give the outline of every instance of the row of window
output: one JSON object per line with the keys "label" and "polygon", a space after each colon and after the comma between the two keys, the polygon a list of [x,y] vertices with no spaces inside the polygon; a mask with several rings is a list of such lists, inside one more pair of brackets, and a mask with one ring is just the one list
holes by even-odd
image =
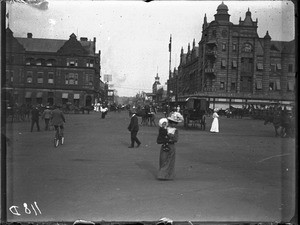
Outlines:
{"label": "row of window", "polygon": [[[54,59],[47,59],[49,60],[41,59],[27,58],[25,61],[25,65],[30,66],[34,65],[39,66],[55,66],[56,64],[56,60]],[[73,67],[78,67],[79,63],[78,64],[78,59],[72,58],[67,58],[66,62],[66,66]],[[90,67],[94,67],[94,59],[88,59],[80,66]]]}
{"label": "row of window", "polygon": [[[44,72],[37,72],[37,76],[36,77],[34,76],[32,71],[27,71],[26,76],[26,83],[30,84],[35,82],[38,84],[44,84],[45,79],[46,81],[46,83],[49,84],[54,84],[54,72],[48,72],[47,76],[44,76]],[[76,73],[69,73],[65,75],[65,82],[63,82],[67,85],[78,85],[78,74]],[[85,74],[84,77],[84,85],[93,85],[94,78],[92,74]],[[13,77],[14,75],[13,71],[6,70],[6,80],[8,83],[12,83],[14,82]],[[36,82],[35,80],[34,78],[36,78]]]}
{"label": "row of window", "polygon": [[[244,61],[243,58],[241,63],[242,63],[241,67],[242,71],[252,71],[253,67],[252,66],[252,62],[250,61]],[[275,72],[279,71],[279,73],[282,69],[282,67],[280,63],[276,63],[278,64],[270,64],[270,68],[271,72]],[[265,68],[263,68],[263,63],[259,62],[256,65],[256,69],[257,71],[261,71]],[[225,69],[227,65],[227,61],[224,59],[222,59],[221,62],[221,68]],[[289,64],[288,67],[288,72],[291,73],[294,71],[294,67],[293,64]],[[233,69],[237,68],[237,60],[232,60],[232,62],[231,66]]]}
{"label": "row of window", "polygon": [[[253,48],[251,44],[247,43],[246,42],[242,48],[242,52],[249,53],[253,51]],[[222,43],[221,46],[222,51],[226,51],[227,49],[227,45],[226,43]],[[232,51],[235,52],[237,51],[237,45],[238,44],[234,43],[232,45]]]}
{"label": "row of window", "polygon": [[[281,85],[280,80],[271,80],[269,83],[269,90],[272,91],[277,91],[281,90]],[[241,81],[241,84],[242,90],[244,86],[244,89],[248,87],[250,88],[252,83],[252,79],[250,78],[246,80],[246,82]],[[293,91],[295,87],[295,82],[291,80],[287,82],[287,90],[289,91]],[[255,83],[255,89],[258,90],[262,90],[262,80],[256,80]],[[225,82],[220,82],[220,90],[225,90]],[[232,91],[236,89],[236,85],[235,83],[231,83],[231,89]],[[243,85],[244,84],[246,85]]]}
{"label": "row of window", "polygon": [[[36,93],[34,96],[33,93],[34,92],[28,91],[26,92],[24,97],[27,98],[43,98],[43,96],[49,98],[54,98],[54,92],[36,92]],[[76,99],[80,99],[80,94],[78,93],[76,93],[69,95],[69,93],[62,93],[61,96],[62,99],[67,99],[71,98]]]}

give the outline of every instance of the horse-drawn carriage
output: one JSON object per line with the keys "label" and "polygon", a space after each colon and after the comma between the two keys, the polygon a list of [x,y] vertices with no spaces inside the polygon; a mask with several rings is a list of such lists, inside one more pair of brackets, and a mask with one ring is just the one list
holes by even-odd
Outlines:
{"label": "horse-drawn carriage", "polygon": [[197,127],[197,124],[199,124],[201,130],[205,130],[206,126],[206,122],[205,115],[206,114],[209,107],[209,101],[206,100],[206,98],[192,97],[190,97],[186,99],[184,109],[183,108],[184,125],[185,127],[189,127],[190,122],[192,127]]}

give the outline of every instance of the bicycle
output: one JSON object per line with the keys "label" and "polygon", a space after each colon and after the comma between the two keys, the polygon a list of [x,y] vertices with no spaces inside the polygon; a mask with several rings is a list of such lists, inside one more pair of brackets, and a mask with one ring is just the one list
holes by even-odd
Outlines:
{"label": "bicycle", "polygon": [[55,131],[54,143],[54,147],[58,147],[60,143],[62,146],[64,143],[64,137],[62,135],[61,130],[61,126],[55,126],[56,132]]}

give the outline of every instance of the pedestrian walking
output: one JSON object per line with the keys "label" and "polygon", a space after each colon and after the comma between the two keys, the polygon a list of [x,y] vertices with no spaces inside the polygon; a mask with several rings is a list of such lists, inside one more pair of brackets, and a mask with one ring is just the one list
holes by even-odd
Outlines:
{"label": "pedestrian walking", "polygon": [[46,106],[46,109],[43,111],[42,118],[45,122],[45,131],[51,130],[49,128],[49,124],[51,117],[51,111],[49,106]]}
{"label": "pedestrian walking", "polygon": [[32,133],[33,129],[35,123],[37,127],[37,131],[40,131],[39,120],[40,114],[39,110],[37,106],[35,106],[31,111],[31,131]]}
{"label": "pedestrian walking", "polygon": [[150,113],[147,115],[149,115],[150,125],[151,127],[152,125],[156,126],[155,120],[155,116],[156,112],[152,109],[154,108],[150,108]]}
{"label": "pedestrian walking", "polygon": [[101,116],[102,119],[105,119],[106,113],[107,115],[108,110],[107,106],[102,106],[104,107],[100,106]]}
{"label": "pedestrian walking", "polygon": [[131,145],[127,148],[133,148],[134,146],[135,141],[137,144],[137,149],[141,144],[141,143],[137,137],[137,134],[139,130],[138,119],[137,114],[136,116],[136,111],[134,110],[133,109],[132,114],[129,126],[128,127],[129,132],[130,130],[131,136]]}
{"label": "pedestrian walking", "polygon": [[157,138],[157,142],[158,144],[162,144],[160,151],[159,164],[159,169],[157,177],[157,179],[162,180],[170,180],[174,179],[175,175],[175,159],[176,151],[175,144],[178,140],[178,131],[176,127],[178,123],[183,121],[183,116],[179,113],[175,112],[168,117],[167,120],[164,118],[160,120],[159,125],[160,126],[159,130],[159,134]]}
{"label": "pedestrian walking", "polygon": [[216,107],[214,110],[213,116],[212,114],[213,119],[211,127],[210,132],[214,133],[218,133],[219,131],[219,115],[217,113],[218,109]]}

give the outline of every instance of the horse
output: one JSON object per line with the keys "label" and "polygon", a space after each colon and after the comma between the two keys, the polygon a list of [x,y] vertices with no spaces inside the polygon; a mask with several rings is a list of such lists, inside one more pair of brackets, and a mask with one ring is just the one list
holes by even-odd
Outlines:
{"label": "horse", "polygon": [[[272,123],[274,127],[275,131],[275,136],[278,137],[278,136],[282,137],[293,136],[293,117],[287,114],[286,115],[282,115],[278,113],[277,113],[273,115],[266,115],[264,121],[264,125],[267,125],[268,123]],[[281,128],[281,130],[279,134],[278,129]]]}
{"label": "horse", "polygon": [[225,110],[227,118],[238,118],[242,119],[244,114],[244,109],[238,108],[236,108],[232,106],[229,106],[231,107]]}
{"label": "horse", "polygon": [[149,123],[150,121],[152,126],[154,116],[153,115],[152,113],[148,112],[144,109],[141,109],[137,111],[136,114],[137,116],[142,118],[141,125],[149,125]]}
{"label": "horse", "polygon": [[192,110],[194,109],[189,110],[185,109],[183,113],[184,121],[184,125],[185,127],[189,127],[189,124],[191,120],[192,122],[192,127],[197,127],[197,122],[200,126],[200,129],[203,130],[207,129],[206,128],[206,122],[205,111],[203,110]]}

